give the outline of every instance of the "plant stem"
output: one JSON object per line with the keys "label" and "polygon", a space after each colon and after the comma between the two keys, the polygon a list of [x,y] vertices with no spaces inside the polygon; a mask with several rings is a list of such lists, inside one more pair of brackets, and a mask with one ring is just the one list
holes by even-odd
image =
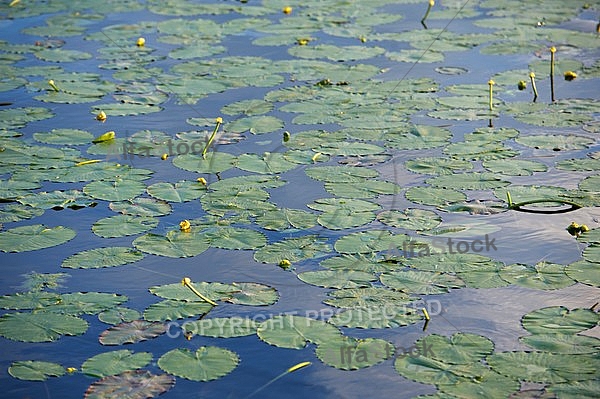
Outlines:
{"label": "plant stem", "polygon": [[538,96],[537,89],[535,83],[535,74],[534,72],[530,72],[529,76],[531,80],[532,86],[532,87],[534,94],[533,102],[535,102],[536,101]]}
{"label": "plant stem", "polygon": [[200,293],[191,283],[191,279],[189,277],[185,277],[182,281],[182,285],[186,286],[187,287],[195,294],[203,300],[208,303],[214,306],[215,306],[219,305],[213,301]]}
{"label": "plant stem", "polygon": [[427,26],[425,22],[426,20],[427,19],[432,7],[434,6],[435,2],[434,0],[429,0],[428,5],[426,12],[421,21],[421,24],[425,27],[423,28],[427,29]]}
{"label": "plant stem", "polygon": [[490,79],[488,82],[489,88],[489,110],[492,111],[493,111],[493,86],[495,83],[494,81]]}
{"label": "plant stem", "polygon": [[203,159],[206,159],[206,154],[208,149],[212,143],[220,126],[222,123],[222,119],[223,118],[220,117],[216,118],[216,125],[211,135],[204,148],[202,152],[202,155]]}
{"label": "plant stem", "polygon": [[550,49],[551,56],[550,67],[550,73],[551,93],[551,101],[555,103],[554,84],[554,73],[555,55],[556,49],[553,45]]}

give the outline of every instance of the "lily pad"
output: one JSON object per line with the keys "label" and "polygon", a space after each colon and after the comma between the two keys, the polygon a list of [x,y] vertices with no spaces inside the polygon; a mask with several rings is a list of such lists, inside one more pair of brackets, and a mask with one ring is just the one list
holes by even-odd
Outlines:
{"label": "lily pad", "polygon": [[69,335],[71,336],[84,334],[88,328],[88,323],[84,320],[78,317],[70,315],[55,313],[8,313],[0,316],[0,335],[8,339],[24,342],[48,342],[57,340],[63,335]]}
{"label": "lily pad", "polygon": [[442,219],[434,212],[432,211],[415,208],[408,208],[403,211],[395,210],[389,210],[381,212],[377,215],[377,220],[386,225],[398,228],[417,231],[428,230],[436,227],[440,224]]}
{"label": "lily pad", "polygon": [[338,328],[333,325],[326,322],[305,317],[289,315],[279,315],[265,321],[258,326],[257,333],[260,339],[272,345],[279,347],[295,349],[302,349],[309,343],[320,344],[342,336]]}
{"label": "lily pad", "polygon": [[396,272],[383,273],[380,277],[381,282],[385,285],[391,288],[408,293],[421,294],[436,294],[449,292],[450,288],[460,288],[464,286],[464,282],[458,277],[448,274],[431,272],[417,271],[400,271]]}
{"label": "lily pad", "polygon": [[174,349],[161,356],[158,361],[158,366],[169,374],[195,381],[209,381],[218,379],[232,372],[237,366],[239,362],[239,356],[234,352],[226,349],[213,346],[203,346],[194,351],[187,349]]}
{"label": "lily pad", "polygon": [[523,327],[529,332],[533,334],[575,334],[584,331],[593,327],[599,322],[600,316],[591,310],[579,308],[570,310],[562,306],[552,306],[533,311],[523,316],[522,321]]}
{"label": "lily pad", "polygon": [[92,225],[92,231],[97,235],[104,238],[110,238],[127,236],[147,232],[158,225],[158,221],[156,218],[147,216],[121,215],[115,215],[115,216],[104,218],[97,221]]}
{"label": "lily pad", "polygon": [[12,229],[0,232],[0,251],[7,252],[20,252],[31,251],[56,246],[64,243],[74,238],[76,234],[74,230],[61,226],[54,227],[50,228],[40,224],[31,225],[16,227]]}
{"label": "lily pad", "polygon": [[166,300],[150,305],[144,312],[144,320],[153,322],[160,321],[166,321],[180,319],[195,316],[200,316],[209,312],[213,306],[206,302],[193,302],[174,300]]}
{"label": "lily pad", "polygon": [[104,377],[119,374],[123,372],[138,369],[146,366],[152,359],[152,354],[148,352],[133,353],[133,351],[127,350],[116,350],[118,351],[107,352],[99,354],[88,359],[81,365],[81,371],[86,374],[95,377]]}
{"label": "lily pad", "polygon": [[327,270],[323,271],[309,271],[298,274],[299,279],[306,283],[327,288],[351,288],[366,287],[370,286],[370,282],[378,280],[377,279],[374,274],[358,271],[334,270]]}
{"label": "lily pad", "polygon": [[158,199],[170,202],[187,202],[198,198],[205,192],[205,188],[198,182],[188,181],[183,180],[173,184],[165,182],[161,182],[153,184],[147,187],[147,192],[152,196]]}
{"label": "lily pad", "polygon": [[375,338],[358,339],[343,336],[336,339],[326,341],[318,345],[316,350],[316,354],[319,359],[326,364],[333,367],[344,370],[356,370],[372,366],[392,357],[395,350],[394,346],[389,342],[384,340]]}
{"label": "lily pad", "polygon": [[200,254],[209,248],[208,238],[204,235],[198,232],[193,231],[189,232],[185,232],[174,230],[164,235],[150,233],[137,238],[133,241],[133,245],[140,250],[152,254],[174,258],[192,257]]}
{"label": "lily pad", "polygon": [[128,343],[135,343],[154,338],[166,332],[166,327],[163,323],[143,321],[144,320],[133,320],[135,321],[121,323],[110,328],[104,331],[100,334],[99,341],[102,345],[120,345]]}
{"label": "lily pad", "polygon": [[257,250],[254,255],[254,259],[258,262],[267,263],[278,263],[285,259],[293,263],[306,259],[316,258],[324,256],[332,250],[331,246],[318,236],[314,235],[310,235],[302,237],[285,239],[281,241],[269,244]]}
{"label": "lily pad", "polygon": [[516,264],[508,265],[500,269],[499,273],[502,278],[510,283],[530,288],[547,290],[560,289],[572,285],[576,282],[565,274],[565,265],[544,262],[540,262],[533,267],[521,264]]}
{"label": "lily pad", "polygon": [[78,253],[69,257],[62,262],[61,267],[70,268],[79,268],[84,269],[120,266],[126,264],[136,262],[144,258],[144,254],[141,252],[128,247],[107,247],[103,248],[96,248]]}
{"label": "lily pad", "polygon": [[201,320],[190,322],[186,322],[183,326],[186,332],[196,335],[215,337],[227,338],[245,336],[256,334],[258,323],[251,319],[239,317],[230,317],[228,318],[205,318]]}
{"label": "lily pad", "polygon": [[34,381],[44,381],[51,377],[59,377],[65,374],[66,371],[64,367],[59,364],[43,361],[17,361],[12,363],[8,369],[8,373],[15,378],[23,380]]}
{"label": "lily pad", "polygon": [[167,391],[173,387],[175,383],[175,378],[165,374],[155,375],[146,370],[136,370],[134,371],[127,371],[120,374],[106,377],[95,382],[89,386],[84,396],[85,399],[103,399],[117,396],[125,398],[136,399],[142,399],[153,398]]}

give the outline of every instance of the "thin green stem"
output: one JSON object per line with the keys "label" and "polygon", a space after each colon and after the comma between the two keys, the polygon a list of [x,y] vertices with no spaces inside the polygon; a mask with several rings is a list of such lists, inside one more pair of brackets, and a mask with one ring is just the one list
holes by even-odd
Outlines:
{"label": "thin green stem", "polygon": [[556,48],[551,46],[550,51],[551,55],[550,66],[550,74],[551,94],[551,102],[555,102],[554,81],[554,76],[555,56]]}
{"label": "thin green stem", "polygon": [[489,110],[492,111],[493,111],[493,86],[495,83],[494,81],[490,79],[488,82],[489,88]]}
{"label": "thin green stem", "polygon": [[429,0],[428,7],[425,14],[422,19],[421,22],[425,29],[427,29],[427,26],[425,22],[426,20],[427,19],[432,7],[434,6],[435,2],[434,0]]}
{"label": "thin green stem", "polygon": [[202,152],[202,155],[203,159],[206,159],[206,154],[215,137],[217,132],[219,128],[222,123],[222,117],[221,119],[220,117],[216,119],[216,125],[211,135],[204,148]]}
{"label": "thin green stem", "polygon": [[533,102],[535,102],[537,100],[538,96],[538,94],[535,82],[535,74],[534,72],[530,72],[529,76],[530,76],[532,87],[534,94]]}

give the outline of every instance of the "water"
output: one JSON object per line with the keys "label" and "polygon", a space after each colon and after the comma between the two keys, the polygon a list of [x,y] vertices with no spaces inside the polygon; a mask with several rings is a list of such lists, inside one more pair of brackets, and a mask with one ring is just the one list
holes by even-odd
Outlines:
{"label": "water", "polygon": [[[354,398],[372,396],[407,398],[436,392],[434,387],[403,379],[393,368],[393,359],[360,371],[343,371],[325,365],[315,355],[313,344],[302,350],[275,348],[252,336],[236,338],[196,337],[190,341],[165,335],[128,347],[100,347],[96,337],[108,327],[93,316],[83,316],[91,325],[85,335],[39,344],[16,342],[1,338],[0,381],[6,398],[80,398],[94,379],[79,373],[42,382],[20,381],[5,372],[14,360],[46,360],[77,368],[90,356],[118,348],[153,352],[153,362],[147,369],[159,374],[156,361],[164,353],[176,347],[193,349],[205,345],[214,345],[236,351],[242,362],[229,376],[202,384],[178,378],[175,387],[161,397],[243,398],[296,363],[311,360],[312,366],[288,375],[265,388],[259,396],[297,398]],[[36,219],[6,224],[4,229],[35,223],[66,226],[77,230],[77,236],[66,245],[31,252],[0,254],[1,271],[0,294],[19,292],[25,272],[55,273],[66,272],[70,275],[60,292],[115,292],[129,297],[126,306],[142,311],[158,299],[148,292],[148,287],[181,281],[182,276],[190,276],[194,281],[257,282],[275,287],[281,296],[277,303],[267,307],[246,307],[223,303],[209,313],[213,317],[245,316],[266,318],[283,313],[325,318],[332,309],[322,303],[329,290],[305,284],[293,273],[253,261],[253,251],[233,251],[211,248],[194,258],[174,259],[149,255],[135,264],[98,270],[60,269],[60,263],[69,255],[101,246],[131,246],[132,237],[99,239],[89,228],[99,218],[115,215],[102,200],[97,207],[78,210],[47,211]],[[408,348],[425,335],[434,333],[448,336],[459,331],[483,335],[494,341],[496,351],[525,350],[517,339],[527,333],[520,325],[522,315],[546,306],[589,307],[600,300],[600,289],[581,284],[546,292],[514,286],[490,289],[462,289],[422,299],[437,309],[424,333],[422,323],[400,328],[379,330],[343,329],[351,337],[386,339],[397,348]],[[535,264],[544,261],[566,264],[578,260],[584,247],[564,230],[573,219],[592,228],[599,227],[600,209],[585,208],[567,214],[545,215],[509,212],[489,216],[440,213],[445,224],[479,222],[494,227],[497,250],[484,254],[507,263]],[[12,107],[41,106],[54,110],[55,118],[31,123],[21,130],[25,141],[34,144],[33,133],[58,128],[86,128],[96,136],[115,127],[125,136],[142,129],[161,130],[170,134],[197,129],[184,121],[191,116],[212,119],[224,105],[244,99],[261,98],[274,88],[232,88],[224,93],[211,95],[192,106],[178,104],[173,96],[163,105],[167,110],[153,114],[111,119],[104,125],[94,122],[90,113],[90,104],[41,104],[24,88],[1,93],[0,102],[11,101]],[[448,52],[442,66],[463,66],[469,73],[455,76],[442,75],[434,71],[439,64],[419,64],[395,63],[382,56],[364,61],[390,70],[377,78],[388,79],[431,77],[444,86],[486,82],[494,73],[525,67],[532,59],[528,53],[509,57],[482,55],[477,47],[466,52]],[[329,196],[321,183],[306,177],[304,165],[280,176],[289,184],[270,190],[270,201],[278,206],[304,210],[313,200]],[[549,166],[549,171],[531,176],[509,178],[513,184],[558,185],[572,190],[589,172],[564,172],[551,167],[558,159],[583,158],[591,149],[561,154],[521,147],[521,158],[540,160]],[[402,162],[416,157],[440,155],[440,149],[412,151],[392,151],[392,161],[375,166],[383,180],[395,181],[403,188],[422,184],[426,177],[405,170]],[[290,59],[285,47],[258,47],[250,42],[263,34],[249,31],[224,39],[228,56],[259,56],[274,60]],[[223,146],[223,150],[234,154],[286,151],[281,144],[281,131],[264,135],[250,135],[238,144]],[[171,163],[137,157],[124,163],[155,171],[146,184],[195,178],[199,175],[173,167]],[[44,24],[49,15],[19,19],[0,19],[0,39],[13,43],[30,43],[38,38],[20,33],[25,28]],[[96,32],[106,26],[143,21],[159,21],[171,18],[144,11],[107,14],[105,19],[88,24],[87,33]],[[380,33],[419,28],[424,4],[386,6],[386,10],[404,14],[402,21],[376,29]],[[487,125],[487,120],[462,122],[433,119],[422,113],[413,116],[413,122],[450,127],[454,141],[462,140],[462,135]],[[566,83],[557,78],[558,97],[598,98],[598,79]],[[203,216],[197,201],[174,205],[174,213],[160,218],[159,233],[164,233],[182,220]],[[504,116],[494,121],[495,126],[514,127],[527,134],[565,132],[597,138],[579,128],[549,129],[527,125]],[[92,60],[62,64],[67,71],[94,72],[113,82],[112,71],[97,68],[104,60]],[[382,209],[403,209],[418,206],[399,195],[376,198]],[[103,43],[67,36],[65,48],[95,53]],[[476,33],[488,31],[470,24],[476,18],[452,21],[449,28],[456,33]],[[330,126],[292,125],[293,115],[275,111],[271,114],[284,120],[291,133],[314,128],[326,129]],[[176,46],[159,42],[153,32],[145,37],[157,54],[165,55]],[[577,30],[596,17],[589,10],[562,26]],[[328,237],[331,243],[340,236],[355,230],[331,231],[318,226],[308,231]],[[317,32],[320,41],[340,45],[356,45],[355,39],[333,37]],[[530,101],[530,91],[499,94],[508,101]],[[82,183],[64,184],[44,182],[42,190],[81,188]],[[295,273],[319,269],[317,259],[299,263]],[[379,41],[375,44],[397,52],[405,43]],[[166,69],[180,62],[168,58],[152,64]],[[579,54],[588,64],[598,57],[597,50]],[[546,81],[538,84],[541,99],[548,99],[549,93]],[[29,55],[19,66],[46,64]],[[492,199],[490,191],[468,193],[476,199]],[[429,28],[443,28],[448,20],[429,20]],[[221,174],[221,178],[247,174],[234,168]],[[267,233],[270,242],[287,237],[287,233]],[[209,16],[218,23],[229,20],[229,15]],[[600,338],[599,326],[584,333]],[[295,84],[286,80],[283,87]]]}

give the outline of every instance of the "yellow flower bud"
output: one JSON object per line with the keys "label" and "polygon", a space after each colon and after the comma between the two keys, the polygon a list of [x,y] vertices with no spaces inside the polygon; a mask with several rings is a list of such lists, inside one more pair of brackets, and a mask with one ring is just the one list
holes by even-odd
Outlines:
{"label": "yellow flower bud", "polygon": [[306,38],[300,38],[296,40],[297,44],[302,46],[307,45],[310,41],[312,39]]}
{"label": "yellow flower bud", "polygon": [[54,81],[54,79],[53,81],[52,79],[48,81],[49,86],[55,91],[58,92],[59,90]]}
{"label": "yellow flower bud", "polygon": [[207,184],[207,182],[205,178],[201,177],[197,179],[198,182],[204,186],[208,185]]}
{"label": "yellow flower bud", "polygon": [[286,130],[283,134],[283,140],[284,142],[288,142],[290,140],[291,136],[291,134],[287,131]]}
{"label": "yellow flower bud", "polygon": [[291,14],[293,9],[291,8],[293,7],[287,6],[285,7],[284,7],[282,11],[283,11],[283,13],[287,15]]}
{"label": "yellow flower bud", "polygon": [[100,111],[96,116],[96,120],[103,122],[105,122],[107,118],[107,116],[104,111]]}
{"label": "yellow flower bud", "polygon": [[291,262],[289,260],[285,259],[284,259],[279,262],[279,266],[285,270],[286,270],[291,266]]}
{"label": "yellow flower bud", "polygon": [[184,220],[179,223],[180,229],[183,232],[189,232],[191,229],[191,225],[189,221],[188,220]]}
{"label": "yellow flower bud", "polygon": [[163,153],[161,156],[161,160],[167,160],[168,156],[168,155],[167,153]]}
{"label": "yellow flower bud", "polygon": [[145,44],[145,38],[141,37],[137,39],[136,44],[139,47],[143,47]]}
{"label": "yellow flower bud", "polygon": [[366,43],[367,42],[367,38],[363,36],[362,37],[361,35],[360,40],[362,43]]}
{"label": "yellow flower bud", "polygon": [[489,84],[490,86],[495,84],[495,83],[491,78],[488,82],[488,86]]}
{"label": "yellow flower bud", "polygon": [[564,79],[568,81],[571,81],[577,78],[577,74],[575,72],[571,71],[566,71],[564,74]]}
{"label": "yellow flower bud", "polygon": [[527,82],[523,80],[519,81],[517,86],[519,90],[525,90],[527,86]]}
{"label": "yellow flower bud", "polygon": [[530,72],[529,75],[530,78],[535,78],[535,73],[534,72]]}
{"label": "yellow flower bud", "polygon": [[67,373],[71,374],[77,371],[77,369],[73,367],[67,367],[66,369]]}
{"label": "yellow flower bud", "polygon": [[553,46],[551,47],[549,48],[551,49],[549,49],[551,53],[555,53],[556,52],[556,48]]}
{"label": "yellow flower bud", "polygon": [[579,227],[579,228],[582,233],[587,232],[589,231],[589,227],[586,225],[584,224]]}

